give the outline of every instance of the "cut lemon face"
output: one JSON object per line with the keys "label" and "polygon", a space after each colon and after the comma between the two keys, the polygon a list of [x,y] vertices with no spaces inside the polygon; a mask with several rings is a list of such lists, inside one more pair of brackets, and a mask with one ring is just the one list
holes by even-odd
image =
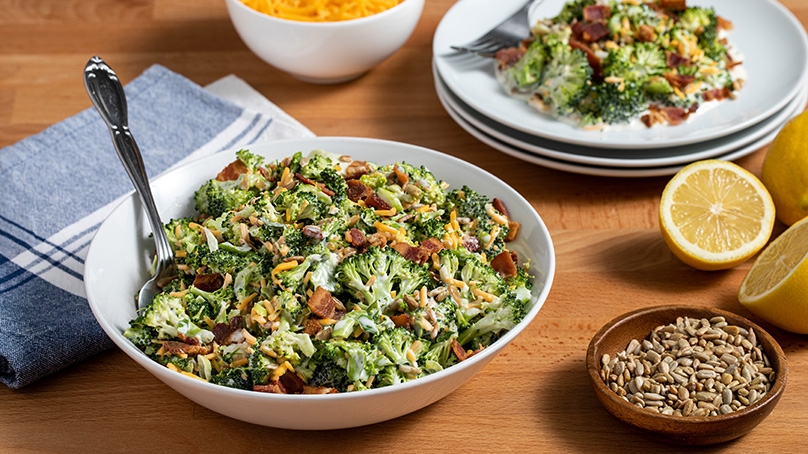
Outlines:
{"label": "cut lemon face", "polygon": [[692,163],[679,171],[666,185],[660,201],[659,220],[662,235],[672,252],[686,264],[702,270],[715,270],[731,268],[749,259],[765,246],[771,234],[775,218],[775,209],[770,195],[758,178],[743,168],[731,162],[718,160],[704,160]]}
{"label": "cut lemon face", "polygon": [[797,333],[808,334],[808,216],[790,227],[764,249],[751,268],[742,282],[738,296],[739,301],[752,312],[780,328]]}

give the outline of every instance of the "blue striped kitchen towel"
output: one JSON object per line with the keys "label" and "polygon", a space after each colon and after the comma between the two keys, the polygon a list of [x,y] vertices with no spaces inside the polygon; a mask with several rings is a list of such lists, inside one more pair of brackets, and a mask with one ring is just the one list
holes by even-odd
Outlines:
{"label": "blue striped kitchen towel", "polygon": [[[90,108],[16,144],[0,149],[0,381],[12,388],[19,388],[111,347],[112,343],[96,322],[86,301],[83,280],[84,259],[95,230],[118,203],[132,191],[133,187],[114,151],[108,131],[97,112]],[[186,161],[233,148],[271,140],[313,136],[313,133],[235,76],[229,76],[204,88],[162,66],[154,65],[126,85],[130,127],[138,141],[148,173],[152,177]],[[80,67],[76,77],[83,76]]]}

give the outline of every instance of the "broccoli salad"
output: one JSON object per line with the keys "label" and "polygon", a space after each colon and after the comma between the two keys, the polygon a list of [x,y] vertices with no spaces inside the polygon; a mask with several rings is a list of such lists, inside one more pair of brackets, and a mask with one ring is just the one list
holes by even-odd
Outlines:
{"label": "broccoli salad", "polygon": [[155,361],[177,372],[218,385],[261,392],[326,394],[370,389],[399,384],[440,371],[481,351],[521,321],[529,308],[532,286],[528,268],[506,244],[517,236],[520,224],[510,219],[503,202],[465,187],[451,189],[427,169],[402,162],[382,165],[316,150],[304,157],[302,153],[270,162],[247,150],[240,150],[236,159],[194,193],[197,216],[172,220],[163,227],[175,251],[178,274],[130,324],[123,335]]}
{"label": "broccoli salad", "polygon": [[533,27],[532,36],[516,47],[501,50],[495,55],[497,80],[510,95],[524,99],[538,110],[586,129],[602,129],[629,125],[682,124],[703,105],[734,98],[744,82],[740,56],[728,43],[725,35],[732,23],[716,15],[713,8],[686,5],[685,0],[574,0],[565,4],[558,16],[540,21]]}

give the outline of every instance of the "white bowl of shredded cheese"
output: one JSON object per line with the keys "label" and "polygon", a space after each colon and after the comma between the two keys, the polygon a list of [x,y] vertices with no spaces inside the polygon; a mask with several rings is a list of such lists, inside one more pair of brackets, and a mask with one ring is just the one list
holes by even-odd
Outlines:
{"label": "white bowl of shredded cheese", "polygon": [[[325,9],[330,1],[325,1],[323,9],[286,6],[284,1],[226,0],[229,16],[237,32],[249,49],[268,64],[306,82],[328,84],[345,82],[359,77],[389,57],[401,47],[411,35],[421,16],[425,0],[352,0],[355,12],[349,14],[344,12],[351,9],[342,6],[343,14],[330,13]],[[375,5],[386,2],[395,5],[390,7]]]}
{"label": "white bowl of shredded cheese", "polygon": [[[433,403],[451,393],[480,371],[527,328],[538,313],[550,292],[555,270],[555,254],[549,231],[531,204],[512,188],[491,174],[469,163],[442,153],[406,144],[373,139],[341,137],[318,137],[310,139],[276,141],[250,147],[251,152],[273,159],[289,156],[299,151],[320,150],[379,163],[394,163],[404,156],[414,165],[424,166],[455,189],[467,185],[502,201],[520,225],[518,234],[508,247],[519,255],[519,263],[528,264],[533,284],[523,319],[490,345],[458,363],[426,376],[386,387],[333,394],[281,394],[231,388],[212,383],[175,371],[152,360],[123,334],[136,314],[133,296],[147,279],[154,245],[138,199],[133,195],[126,198],[100,226],[89,249],[85,264],[85,284],[89,304],[99,324],[120,349],[146,370],[182,395],[208,409],[233,418],[265,426],[292,429],[339,429],[373,424],[408,414]],[[164,221],[194,214],[193,191],[235,159],[235,151],[226,151],[188,164],[154,179],[152,188],[156,203]]]}

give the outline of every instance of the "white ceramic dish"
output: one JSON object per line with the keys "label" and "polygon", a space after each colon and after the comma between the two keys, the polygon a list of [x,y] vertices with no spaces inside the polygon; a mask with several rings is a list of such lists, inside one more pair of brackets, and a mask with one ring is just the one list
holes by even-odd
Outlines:
{"label": "white ceramic dish", "polygon": [[[485,144],[499,151],[521,160],[548,168],[574,173],[594,176],[631,178],[669,176],[674,174],[683,168],[686,164],[670,166],[652,167],[609,167],[580,164],[568,161],[551,158],[540,154],[536,154],[524,149],[501,140],[477,128],[466,120],[462,114],[456,111],[447,97],[439,92],[439,99],[444,108],[453,120],[468,133]],[[723,160],[732,161],[752,153],[769,144],[779,132],[780,126],[763,137],[747,145],[722,155],[712,157]],[[802,106],[808,99],[808,91],[802,99]],[[791,116],[797,115],[803,109],[797,109]]]}
{"label": "white ceramic dish", "polygon": [[282,19],[258,12],[246,6],[240,0],[226,0],[227,9],[236,31],[250,50],[267,63],[301,80],[314,83],[339,83],[354,79],[362,75],[397,51],[410,37],[422,14],[424,0],[406,0],[390,9],[367,17],[347,21],[329,22],[305,22]]}
{"label": "white ceramic dish", "polygon": [[[467,184],[485,194],[502,199],[521,224],[519,236],[511,245],[525,260],[530,260],[532,273],[535,277],[531,308],[522,322],[487,349],[465,361],[433,375],[397,386],[352,393],[325,395],[279,395],[233,389],[193,379],[165,368],[150,359],[123,337],[122,333],[135,315],[133,296],[147,278],[153,242],[149,238],[150,231],[137,198],[132,195],[115,209],[99,228],[90,246],[85,263],[85,285],[90,306],[101,327],[122,350],[144,368],[178,392],[202,406],[227,416],[257,424],[288,429],[337,429],[377,423],[415,411],[442,398],[464,383],[487,364],[535,318],[550,290],[555,270],[554,248],[548,230],[529,202],[505,183],[484,170],[456,158],[431,150],[407,144],[372,139],[331,137],[278,141],[250,147],[250,151],[273,159],[288,156],[298,151],[308,152],[317,148],[379,163],[388,163],[403,159],[428,168],[454,188]],[[201,184],[235,159],[234,150],[198,160],[154,179],[151,186],[163,220],[194,214],[192,194]]]}
{"label": "white ceramic dish", "polygon": [[[774,0],[746,0],[741,8],[736,0],[691,0],[687,4],[713,6],[719,15],[732,21],[735,27],[728,37],[744,55],[744,67],[748,74],[747,82],[736,100],[726,101],[678,126],[616,131],[586,131],[539,113],[522,101],[508,96],[494,78],[493,61],[453,52],[449,45],[469,42],[518,9],[523,0],[500,0],[495,5],[485,0],[460,0],[445,15],[437,28],[433,42],[433,52],[439,73],[453,93],[475,110],[504,125],[537,136],[557,141],[600,148],[649,149],[686,145],[717,138],[743,130],[780,110],[793,99],[808,78],[808,38],[802,26],[788,10]],[[555,16],[565,0],[545,0],[533,9],[531,20]]]}
{"label": "white ceramic dish", "polygon": [[808,96],[808,84],[804,84],[795,98],[782,109],[770,117],[739,132],[705,142],[669,148],[658,148],[647,150],[627,150],[595,148],[554,141],[524,133],[500,124],[475,111],[452,93],[435,71],[434,75],[436,90],[448,105],[468,123],[486,134],[501,141],[534,154],[552,159],[591,166],[628,168],[669,167],[686,164],[698,160],[716,157],[755,143],[781,128],[787,120],[803,110]]}

